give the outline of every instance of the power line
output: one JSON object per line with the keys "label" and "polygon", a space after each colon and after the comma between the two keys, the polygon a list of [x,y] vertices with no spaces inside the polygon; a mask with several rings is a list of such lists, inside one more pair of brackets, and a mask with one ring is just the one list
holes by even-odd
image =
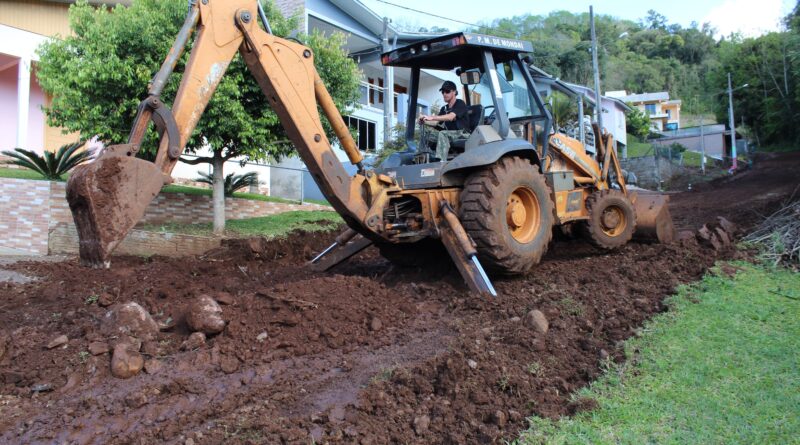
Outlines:
{"label": "power line", "polygon": [[399,8],[403,9],[427,16],[435,17],[441,19],[449,21],[466,25],[477,28],[482,28],[491,29],[495,31],[503,34],[507,37],[512,38],[518,38],[517,36],[503,31],[499,31],[492,27],[488,25],[484,25],[476,24],[455,19],[412,8],[406,6],[400,5],[384,0],[375,0],[375,1]]}

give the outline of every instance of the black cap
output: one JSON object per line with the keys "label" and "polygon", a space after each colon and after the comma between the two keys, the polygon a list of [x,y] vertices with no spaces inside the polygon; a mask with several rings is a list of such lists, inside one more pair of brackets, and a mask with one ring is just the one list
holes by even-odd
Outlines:
{"label": "black cap", "polygon": [[439,89],[440,93],[442,91],[457,91],[457,88],[455,83],[451,81],[448,80],[443,83],[441,88]]}

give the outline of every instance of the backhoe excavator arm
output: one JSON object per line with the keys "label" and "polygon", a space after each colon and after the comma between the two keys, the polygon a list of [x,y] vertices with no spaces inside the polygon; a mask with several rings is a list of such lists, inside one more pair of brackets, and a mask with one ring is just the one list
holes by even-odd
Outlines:
{"label": "backhoe excavator arm", "polygon": [[[360,165],[363,158],[357,149],[348,129],[314,67],[314,57],[310,49],[298,43],[279,38],[261,29],[257,22],[258,5],[256,0],[218,0],[198,3],[199,14],[194,45],[174,103],[173,112],[180,135],[179,145],[181,153],[236,52],[240,52],[303,160],[320,185],[324,195],[333,206],[347,221],[361,223],[369,207],[361,191],[366,179],[362,172],[351,178],[336,157],[324,132],[317,108],[318,103],[331,123],[342,146],[353,164]],[[166,175],[172,171],[179,160],[168,155],[169,138],[163,138],[155,162]]]}
{"label": "backhoe excavator arm", "polygon": [[[68,183],[67,194],[79,233],[81,260],[95,267],[107,264],[110,253],[142,217],[147,206],[164,184],[172,181],[169,177],[212,96],[236,53],[240,53],[278,116],[289,137],[327,199],[352,229],[373,240],[380,238],[380,217],[388,191],[400,189],[390,178],[365,171],[361,163],[363,159],[331,97],[316,71],[313,52],[303,45],[277,37],[260,28],[256,18],[261,9],[256,0],[214,0],[194,3],[176,40],[150,87],[149,96],[141,104],[127,144],[111,146],[95,162],[77,168]],[[164,105],[159,96],[193,30],[195,34],[194,44],[171,111]],[[337,158],[323,129],[318,110],[318,104],[326,116],[351,162],[359,167],[358,173],[351,177]],[[133,157],[138,150],[151,118],[162,134],[155,162],[151,163]]]}

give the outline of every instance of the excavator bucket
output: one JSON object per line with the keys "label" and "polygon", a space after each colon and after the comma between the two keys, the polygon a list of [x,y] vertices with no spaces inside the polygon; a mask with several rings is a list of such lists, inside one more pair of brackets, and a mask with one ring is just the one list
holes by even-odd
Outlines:
{"label": "excavator bucket", "polygon": [[143,216],[146,208],[164,185],[164,175],[154,164],[126,154],[125,146],[112,146],[104,154],[93,162],[80,165],[74,169],[67,184],[67,199],[77,228],[79,239],[79,253],[82,264],[96,268],[109,267],[109,256],[130,230]]}
{"label": "excavator bucket", "polygon": [[646,193],[638,192],[633,200],[636,217],[636,231],[634,235],[637,239],[650,240],[656,240],[661,243],[671,243],[675,237],[675,230],[668,206],[669,197],[656,193]]}

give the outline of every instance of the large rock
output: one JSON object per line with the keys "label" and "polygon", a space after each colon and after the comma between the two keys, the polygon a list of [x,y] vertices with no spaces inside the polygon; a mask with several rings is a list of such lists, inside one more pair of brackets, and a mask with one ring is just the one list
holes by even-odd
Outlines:
{"label": "large rock", "polygon": [[159,332],[159,326],[149,313],[140,305],[134,302],[129,302],[113,306],[106,314],[102,322],[101,329],[104,335],[111,337],[133,337],[141,341],[150,341],[156,339]]}
{"label": "large rock", "polygon": [[222,316],[222,309],[214,299],[207,295],[201,295],[193,302],[189,306],[186,316],[186,320],[188,325],[192,331],[201,332],[208,334],[216,334],[222,331],[225,327],[225,322]]}
{"label": "large rock", "polygon": [[142,356],[138,351],[134,351],[130,349],[130,345],[123,343],[119,343],[114,349],[111,364],[112,375],[118,378],[125,379],[135,376],[141,371],[144,365],[144,360]]}

